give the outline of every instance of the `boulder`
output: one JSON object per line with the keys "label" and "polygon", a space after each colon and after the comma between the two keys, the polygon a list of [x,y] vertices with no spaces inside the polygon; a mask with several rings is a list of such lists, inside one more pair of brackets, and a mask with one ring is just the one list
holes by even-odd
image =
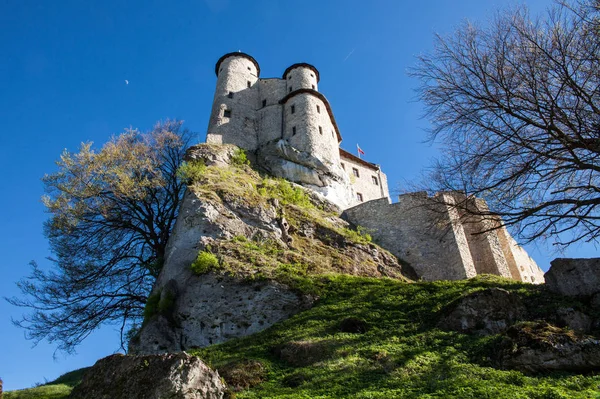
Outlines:
{"label": "boulder", "polygon": [[512,326],[507,330],[505,339],[498,353],[501,367],[509,369],[514,369],[525,372],[562,371],[585,372],[596,372],[600,370],[600,340],[592,337],[577,334],[573,331],[559,328],[544,322],[533,323],[529,322]]}
{"label": "boulder", "polygon": [[600,258],[557,258],[551,262],[551,266],[548,272],[544,276],[546,284],[551,291],[567,296],[576,297],[583,297],[592,296],[600,292]]}
{"label": "boulder", "polygon": [[111,355],[96,362],[84,375],[82,382],[74,388],[69,398],[74,399],[220,399],[224,398],[226,388],[218,373],[207,366],[198,358],[182,353],[173,354],[137,356]]}
{"label": "boulder", "polygon": [[590,332],[592,327],[593,321],[590,316],[578,310],[571,308],[562,307],[557,309],[556,316],[559,325],[563,325],[568,327],[573,330],[580,332],[586,333]]}
{"label": "boulder", "polygon": [[443,315],[441,319],[438,323],[438,327],[446,330],[483,335],[487,335],[496,334],[504,331],[522,317],[525,312],[525,310],[519,298],[514,294],[500,288],[492,288],[472,293],[462,297],[452,303],[443,311]]}

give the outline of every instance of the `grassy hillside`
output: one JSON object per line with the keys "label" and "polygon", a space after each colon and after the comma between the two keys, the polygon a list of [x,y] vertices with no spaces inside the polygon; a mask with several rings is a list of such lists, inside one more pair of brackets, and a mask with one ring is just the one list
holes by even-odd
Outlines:
{"label": "grassy hillside", "polygon": [[[315,307],[256,335],[195,351],[239,389],[235,398],[312,398],[467,398],[522,399],[600,398],[600,376],[559,373],[540,375],[526,375],[517,371],[501,370],[495,367],[494,355],[501,340],[500,336],[480,337],[442,331],[435,326],[444,306],[464,294],[491,287],[501,287],[517,293],[532,311],[540,316],[559,305],[578,308],[583,305],[551,295],[541,287],[488,276],[458,282],[406,283],[395,280],[342,276],[320,277],[317,282],[323,295]],[[69,385],[53,385],[4,394],[6,398],[65,398],[70,390]],[[344,328],[358,330],[358,333],[342,332]],[[77,375],[67,381],[72,384],[79,380]]]}
{"label": "grassy hillside", "polygon": [[83,368],[64,374],[55,380],[44,385],[35,388],[5,392],[3,398],[4,399],[58,399],[67,398],[73,387],[81,381],[83,374],[88,368]]}
{"label": "grassy hillside", "polygon": [[[441,308],[463,294],[490,287],[501,287],[518,293],[529,307],[540,315],[564,301],[545,291],[542,287],[524,284],[489,276],[459,282],[405,283],[394,280],[339,276],[321,281],[325,294],[317,306],[254,336],[199,350],[195,352],[241,388],[257,384],[236,394],[236,398],[441,398],[532,398],[600,398],[600,375],[553,374],[529,376],[517,371],[495,369],[494,355],[501,336],[480,337],[442,331],[435,327]],[[364,321],[367,331],[363,333],[340,332],[340,327],[348,317]],[[578,302],[562,304],[578,307]]]}

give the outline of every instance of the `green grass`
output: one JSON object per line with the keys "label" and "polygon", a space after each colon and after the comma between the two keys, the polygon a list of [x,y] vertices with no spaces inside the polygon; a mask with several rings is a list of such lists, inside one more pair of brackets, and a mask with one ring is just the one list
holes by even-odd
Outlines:
{"label": "green grass", "polygon": [[4,393],[3,399],[58,399],[67,398],[74,386],[80,383],[84,373],[90,368],[82,368],[64,374],[55,380],[44,385],[29,389],[17,390]]}
{"label": "green grass", "polygon": [[68,397],[72,389],[70,386],[63,384],[58,384],[56,385],[47,385],[28,389],[5,392],[3,395],[3,399],[60,399]]}
{"label": "green grass", "polygon": [[[343,276],[334,276],[317,280],[324,295],[315,307],[258,334],[199,350],[194,352],[216,369],[246,361],[258,361],[267,369],[266,381],[252,388],[238,392],[236,398],[439,398],[549,399],[558,398],[600,398],[600,376],[557,373],[535,376],[497,368],[493,358],[500,336],[481,337],[443,331],[435,327],[444,306],[466,293],[497,286],[517,292],[535,315],[536,308],[557,306],[562,300],[540,287],[488,276],[457,282],[405,283],[394,280]],[[339,326],[348,316],[363,320],[370,326],[365,334],[341,333]],[[293,353],[290,359],[282,355],[285,351]],[[577,306],[572,300],[568,305]]]}

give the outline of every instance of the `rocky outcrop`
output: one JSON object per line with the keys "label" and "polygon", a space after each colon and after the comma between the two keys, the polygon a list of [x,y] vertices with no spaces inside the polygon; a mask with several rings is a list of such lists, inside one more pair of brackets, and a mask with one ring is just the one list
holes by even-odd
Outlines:
{"label": "rocky outcrop", "polygon": [[563,258],[557,258],[551,262],[551,266],[548,272],[544,276],[546,284],[551,291],[567,296],[576,297],[590,297],[600,293],[600,258],[581,258],[577,259]]}
{"label": "rocky outcrop", "polygon": [[[166,249],[165,263],[152,292],[153,303],[158,303],[155,310],[147,312],[142,329],[130,343],[130,353],[141,354],[172,352],[219,343],[258,332],[311,306],[316,297],[311,287],[310,276],[334,273],[403,279],[403,267],[393,255],[370,242],[367,236],[351,229],[348,223],[335,216],[340,210],[318,195],[287,182],[262,177],[248,166],[233,162],[237,149],[232,146],[201,145],[192,147],[187,156],[189,162],[199,161],[203,166],[202,178],[191,183],[182,203],[177,221]],[[202,259],[212,259],[206,265]]]}
{"label": "rocky outcrop", "polygon": [[265,144],[258,152],[258,162],[272,174],[303,185],[319,193],[329,200],[342,208],[346,208],[352,203],[354,192],[348,176],[338,164],[325,163],[313,155],[299,150],[290,145],[286,140],[280,139]]}
{"label": "rocky outcrop", "polygon": [[172,313],[173,321],[168,320],[165,316],[159,314],[148,320],[136,339],[130,345],[130,353],[158,353],[173,352],[220,343],[231,339],[256,333],[309,307],[315,299],[309,295],[303,295],[276,281],[250,281],[212,273],[196,276],[190,273],[186,279],[179,280],[180,292]]}
{"label": "rocky outcrop", "polygon": [[182,353],[174,354],[139,356],[112,355],[97,361],[95,365],[86,372],[81,383],[74,388],[69,398],[74,399],[218,399],[224,398],[226,388],[220,378],[218,373],[207,366],[198,358]]}
{"label": "rocky outcrop", "polygon": [[438,327],[447,330],[483,335],[497,334],[506,330],[517,321],[525,314],[525,309],[518,296],[506,290],[499,288],[492,288],[472,293],[460,298],[446,308],[443,312],[444,314],[438,323]]}
{"label": "rocky outcrop", "polygon": [[578,335],[571,331],[558,328],[546,323],[523,323],[511,327],[506,333],[506,337],[499,352],[499,359],[501,367],[528,372],[559,371],[591,372],[600,370],[600,340],[588,336]]}

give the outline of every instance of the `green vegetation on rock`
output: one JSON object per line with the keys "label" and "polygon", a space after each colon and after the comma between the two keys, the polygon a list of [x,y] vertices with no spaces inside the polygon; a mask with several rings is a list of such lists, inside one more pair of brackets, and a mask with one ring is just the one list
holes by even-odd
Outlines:
{"label": "green vegetation on rock", "polygon": [[206,251],[201,251],[198,255],[196,260],[191,264],[191,268],[194,273],[198,275],[204,274],[210,271],[217,269],[219,266],[219,261],[217,257],[212,253],[205,250]]}

